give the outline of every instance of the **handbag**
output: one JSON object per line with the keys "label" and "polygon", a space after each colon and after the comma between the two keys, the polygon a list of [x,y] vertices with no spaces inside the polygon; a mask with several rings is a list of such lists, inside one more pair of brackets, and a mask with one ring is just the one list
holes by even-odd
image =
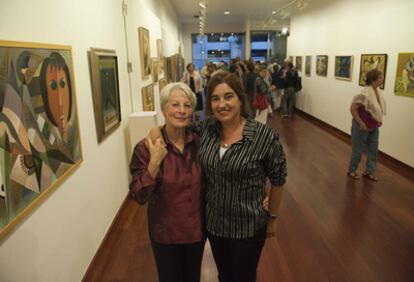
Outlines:
{"label": "handbag", "polygon": [[263,110],[267,108],[268,108],[268,100],[267,95],[263,95],[263,94],[256,93],[253,99],[252,104],[253,108],[257,109],[258,110]]}

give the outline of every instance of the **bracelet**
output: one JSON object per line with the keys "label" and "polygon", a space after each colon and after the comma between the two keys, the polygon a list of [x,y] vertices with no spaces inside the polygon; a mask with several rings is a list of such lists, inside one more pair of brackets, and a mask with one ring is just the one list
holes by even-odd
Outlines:
{"label": "bracelet", "polygon": [[278,214],[274,214],[268,213],[268,217],[271,219],[277,219],[278,218]]}

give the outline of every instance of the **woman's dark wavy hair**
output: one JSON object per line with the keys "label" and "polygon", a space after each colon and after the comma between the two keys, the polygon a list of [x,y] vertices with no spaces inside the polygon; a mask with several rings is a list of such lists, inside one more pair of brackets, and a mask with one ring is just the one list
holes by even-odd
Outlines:
{"label": "woman's dark wavy hair", "polygon": [[207,86],[205,112],[207,116],[211,116],[212,114],[211,102],[213,93],[215,89],[219,84],[226,83],[235,93],[239,99],[241,103],[241,115],[245,118],[249,118],[249,110],[246,97],[245,90],[242,84],[237,76],[232,73],[225,72],[223,71],[219,71],[212,76]]}

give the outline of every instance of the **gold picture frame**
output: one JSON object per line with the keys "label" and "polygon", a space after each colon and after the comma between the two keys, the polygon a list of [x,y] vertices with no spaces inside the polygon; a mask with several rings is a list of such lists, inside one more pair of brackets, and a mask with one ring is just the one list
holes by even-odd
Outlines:
{"label": "gold picture frame", "polygon": [[148,29],[147,29],[143,27],[138,27],[139,39],[140,53],[141,69],[142,79],[147,79],[151,74],[152,63],[151,61],[150,42],[149,33]]}
{"label": "gold picture frame", "polygon": [[143,111],[153,111],[155,110],[154,99],[154,91],[153,84],[151,84],[142,88],[142,103]]}
{"label": "gold picture frame", "polygon": [[153,58],[152,59],[152,78],[154,83],[158,82],[158,66],[159,62],[157,58],[155,57]]}
{"label": "gold picture frame", "polygon": [[92,83],[93,96],[95,119],[98,143],[102,142],[103,140],[119,127],[121,122],[121,114],[118,73],[118,66],[116,52],[113,50],[93,48],[92,47],[89,53],[90,61],[90,68]]}
{"label": "gold picture frame", "polygon": [[158,65],[158,74],[162,74],[160,73],[164,72],[164,58],[163,54],[162,39],[157,39],[156,43],[157,47],[157,51]]}
{"label": "gold picture frame", "polygon": [[82,161],[82,150],[75,90],[75,81],[71,46],[22,42],[0,41],[0,98],[0,109],[3,123],[0,132],[0,176],[2,189],[0,195],[0,238],[3,238],[36,207],[41,203],[68,177],[78,168]]}

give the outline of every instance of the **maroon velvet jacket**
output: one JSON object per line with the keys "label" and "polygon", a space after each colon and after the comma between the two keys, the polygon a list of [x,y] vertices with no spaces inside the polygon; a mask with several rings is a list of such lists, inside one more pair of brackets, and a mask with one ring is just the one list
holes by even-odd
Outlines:
{"label": "maroon velvet jacket", "polygon": [[147,167],[150,160],[150,155],[148,150],[145,146],[145,140],[141,140],[135,147],[130,164],[130,170],[132,177],[130,188],[131,195],[138,203],[143,204],[148,201],[148,220],[150,239],[158,243],[171,244],[180,244],[193,243],[201,241],[203,237],[203,223],[201,189],[201,170],[199,162],[198,150],[199,146],[199,136],[187,130],[183,154],[164,136],[167,147],[168,153],[162,163],[159,172],[154,180],[147,170]]}

